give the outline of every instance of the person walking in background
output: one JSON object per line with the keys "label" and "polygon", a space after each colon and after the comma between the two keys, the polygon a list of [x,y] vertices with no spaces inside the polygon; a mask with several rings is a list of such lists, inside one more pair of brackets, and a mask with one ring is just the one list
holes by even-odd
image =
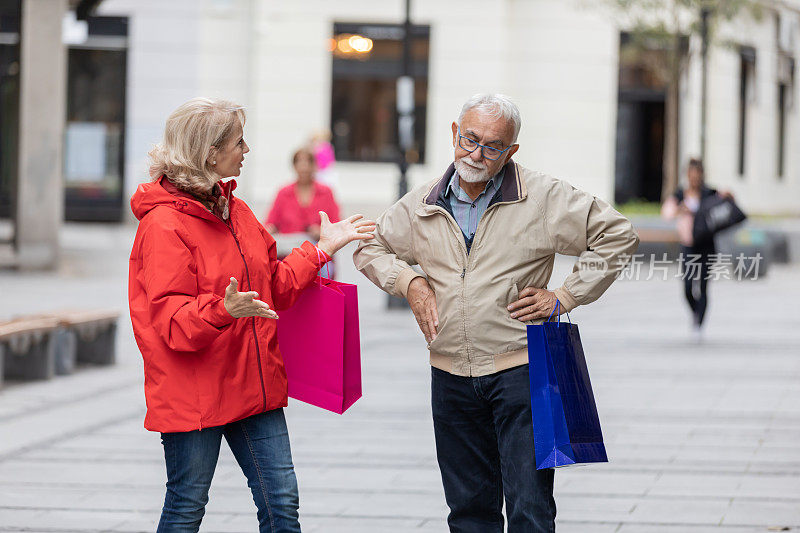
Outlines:
{"label": "person walking in background", "polygon": [[681,249],[680,265],[685,297],[692,313],[692,333],[696,341],[701,340],[702,327],[706,316],[708,301],[708,280],[712,254],[716,253],[713,237],[703,242],[695,242],[693,234],[695,217],[704,199],[717,194],[733,199],[733,195],[726,191],[720,192],[705,185],[703,162],[693,157],[688,164],[686,174],[688,187],[679,189],[663,203],[661,213],[663,218],[676,221]]}
{"label": "person walking in background", "polygon": [[275,241],[244,202],[234,196],[236,181],[223,179],[238,175],[249,148],[243,137],[244,108],[221,99],[194,98],[177,108],[167,120],[163,142],[151,150],[150,183],[140,185],[131,200],[132,211],[140,221],[129,261],[129,306],[135,339],[144,359],[146,412],[144,428],[161,433],[167,472],[166,492],[158,532],[198,532],[208,498],[208,493],[224,436],[246,477],[255,502],[260,532],[299,532],[298,512],[299,498],[283,407],[287,405],[287,379],[276,336],[276,310],[286,309],[314,279],[319,268],[340,248],[351,241],[370,239],[375,224],[356,215],[334,224],[322,213],[317,247],[307,241],[282,261],[277,261]]}
{"label": "person walking in background", "polygon": [[[503,533],[504,522],[502,511],[504,495],[509,533],[554,532],[556,509],[553,494],[553,469],[536,469],[527,350],[527,324],[596,300],[609,287],[639,243],[631,223],[605,202],[558,179],[527,169],[513,162],[521,120],[517,106],[503,95],[476,95],[465,103],[451,130],[455,158],[443,175],[406,195],[379,217],[374,241],[360,244],[354,255],[355,266],[379,287],[393,295],[407,298],[430,350],[432,411],[437,454],[449,514],[448,522],[451,533]],[[577,268],[560,287],[547,291],[556,253],[578,256],[590,250],[609,267],[604,272],[583,278]],[[415,263],[423,268],[426,278],[412,268]]]}
{"label": "person walking in background", "polygon": [[296,176],[294,183],[285,186],[279,190],[264,222],[267,231],[272,234],[305,233],[314,241],[320,239],[320,211],[326,212],[330,220],[335,223],[339,221],[339,207],[335,199],[331,188],[316,181],[316,174],[317,168],[314,153],[309,149],[304,147],[299,149],[293,154],[292,161]]}
{"label": "person walking in background", "polygon": [[336,163],[334,147],[330,142],[331,134],[329,130],[321,130],[312,135],[309,146],[314,155],[317,166],[317,180],[321,183],[335,189],[338,184],[338,175],[336,171]]}

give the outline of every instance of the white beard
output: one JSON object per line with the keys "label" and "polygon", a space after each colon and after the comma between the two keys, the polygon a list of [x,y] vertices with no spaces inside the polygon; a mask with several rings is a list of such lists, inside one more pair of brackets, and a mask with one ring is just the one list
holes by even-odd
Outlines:
{"label": "white beard", "polygon": [[[476,183],[487,182],[491,177],[488,173],[488,167],[483,163],[476,163],[468,156],[455,161],[455,166],[460,178],[469,183]],[[478,169],[472,167],[478,165]]]}

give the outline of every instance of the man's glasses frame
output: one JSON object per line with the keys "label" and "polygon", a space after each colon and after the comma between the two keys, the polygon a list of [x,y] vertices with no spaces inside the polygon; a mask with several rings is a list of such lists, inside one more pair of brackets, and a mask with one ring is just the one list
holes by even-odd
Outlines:
{"label": "man's glasses frame", "polygon": [[[481,148],[481,154],[483,158],[494,161],[498,160],[502,155],[513,146],[513,144],[502,150],[481,144],[474,140],[461,134],[459,127],[458,132],[458,144],[460,148],[470,153],[474,152],[476,149]],[[474,145],[472,148],[468,148],[469,145]],[[465,147],[465,140],[467,145]]]}

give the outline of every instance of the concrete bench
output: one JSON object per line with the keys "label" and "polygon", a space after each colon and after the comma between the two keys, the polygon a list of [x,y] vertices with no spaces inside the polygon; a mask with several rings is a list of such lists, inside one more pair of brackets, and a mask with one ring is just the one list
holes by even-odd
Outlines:
{"label": "concrete bench", "polygon": [[58,328],[58,321],[51,317],[33,317],[17,319],[0,323],[0,357],[3,374],[6,378],[31,380],[38,379],[49,379],[54,375],[56,364],[55,348],[56,344],[56,332]]}
{"label": "concrete bench", "polygon": [[95,311],[64,310],[40,315],[21,317],[0,323],[0,364],[6,377],[13,379],[47,379],[55,375],[63,375],[73,373],[77,363],[100,365],[110,365],[116,362],[116,334],[119,312],[106,310]]}
{"label": "concrete bench", "polygon": [[74,351],[76,363],[82,363],[98,365],[108,365],[116,363],[116,335],[119,312],[112,310],[81,311],[77,310],[63,310],[49,315],[55,317],[60,325],[73,338],[64,340],[68,343],[74,343]]}

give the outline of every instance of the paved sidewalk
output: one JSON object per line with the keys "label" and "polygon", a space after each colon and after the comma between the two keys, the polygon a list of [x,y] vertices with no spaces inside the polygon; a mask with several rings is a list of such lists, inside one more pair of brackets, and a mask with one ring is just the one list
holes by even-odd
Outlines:
{"label": "paved sidewalk", "polygon": [[[800,270],[776,264],[765,279],[752,282],[721,281],[711,284],[708,330],[703,344],[689,342],[689,326],[678,280],[618,281],[599,302],[571,313],[580,327],[611,463],[559,470],[556,475],[559,533],[762,532],[783,526],[800,531],[800,308],[791,298],[800,293]],[[67,306],[116,307],[124,312],[119,334],[119,363],[111,369],[87,369],[46,382],[6,385],[0,392],[0,531],[79,532],[108,531],[154,531],[162,501],[165,476],[159,436],[144,431],[141,361],[125,314],[127,257],[132,228],[70,224],[63,231],[64,261],[58,274],[23,274],[0,270],[0,318]],[[447,531],[445,505],[435,458],[429,402],[429,372],[424,343],[409,312],[385,310],[385,296],[355,273],[345,251],[339,263],[343,280],[359,282],[365,396],[342,417],[293,401],[287,412],[301,494],[301,519],[306,532],[390,533]],[[224,445],[202,532],[255,532],[255,509],[243,476]],[[569,260],[559,260],[551,286],[557,286],[572,266]]]}

